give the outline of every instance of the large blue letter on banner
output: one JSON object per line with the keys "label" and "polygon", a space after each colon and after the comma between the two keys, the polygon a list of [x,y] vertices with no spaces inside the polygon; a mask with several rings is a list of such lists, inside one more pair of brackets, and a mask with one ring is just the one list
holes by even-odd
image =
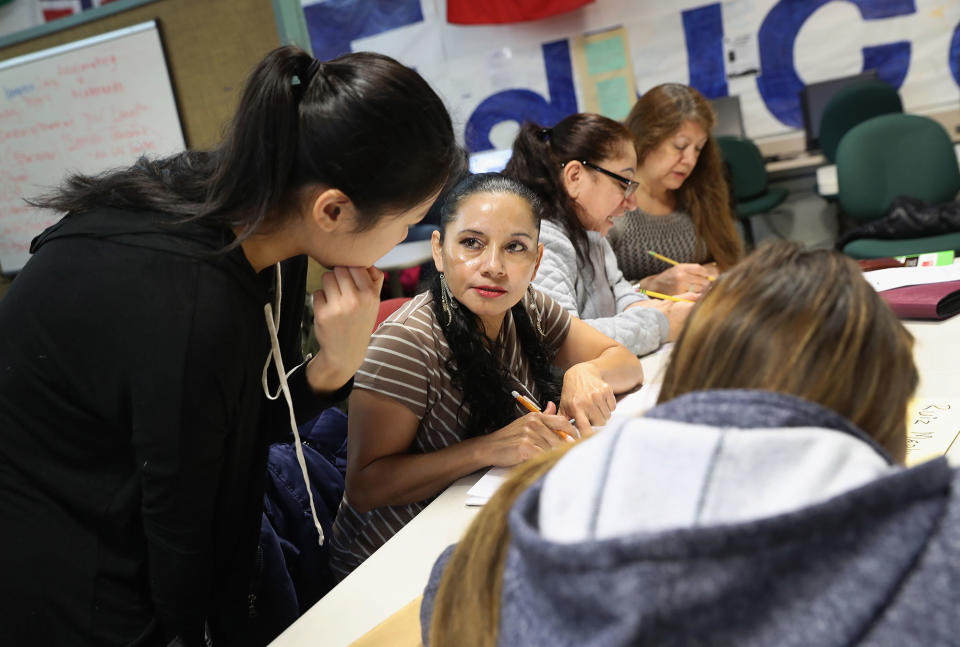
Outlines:
{"label": "large blue letter on banner", "polygon": [[374,35],[424,20],[419,0],[327,0],[304,6],[303,9],[314,56],[322,60],[327,60],[351,51],[351,42],[356,39]]}
{"label": "large blue letter on banner", "polygon": [[[758,89],[767,107],[777,119],[789,126],[803,127],[799,95],[804,86],[795,69],[793,55],[795,40],[804,22],[818,9],[832,0],[780,0],[771,10],[762,23],[758,37],[761,62],[761,74],[757,79]],[[910,56],[910,44],[907,40],[888,44],[863,48],[864,70],[876,68],[881,79],[898,88],[902,85],[908,69]],[[915,0],[847,0],[857,6],[864,20],[875,20],[916,13]]]}
{"label": "large blue letter on banner", "polygon": [[725,71],[723,43],[723,31],[721,3],[716,3],[681,12],[685,36],[688,61],[689,84],[709,99],[729,95]]}
{"label": "large blue letter on banner", "polygon": [[958,86],[960,86],[960,24],[958,24],[953,33],[948,54],[948,63],[953,77]]}
{"label": "large blue letter on banner", "polygon": [[483,100],[470,116],[466,125],[465,142],[467,149],[471,152],[494,149],[489,137],[493,127],[500,122],[511,120],[519,122],[532,121],[548,127],[553,125],[562,118],[577,111],[573,74],[568,41],[563,40],[542,44],[550,101],[533,91],[522,89],[512,89],[501,91]]}

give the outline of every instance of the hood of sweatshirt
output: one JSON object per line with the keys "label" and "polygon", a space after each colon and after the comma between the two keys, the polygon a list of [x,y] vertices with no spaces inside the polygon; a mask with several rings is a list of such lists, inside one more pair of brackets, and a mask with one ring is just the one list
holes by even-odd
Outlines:
{"label": "hood of sweatshirt", "polygon": [[229,274],[241,285],[259,300],[266,301],[269,282],[259,278],[239,246],[227,252],[221,251],[236,239],[229,229],[196,221],[184,221],[180,217],[153,211],[138,211],[110,208],[99,208],[81,212],[70,212],[33,239],[30,250],[32,255],[46,245],[65,239],[84,238],[103,240],[116,244],[170,253],[197,259],[216,267]]}
{"label": "hood of sweatshirt", "polygon": [[720,390],[688,394],[652,409],[646,417],[615,420],[605,431],[574,448],[540,481],[522,495],[510,512],[511,545],[505,567],[501,611],[500,644],[629,644],[848,645],[863,638],[886,609],[924,551],[947,507],[952,472],[943,458],[908,470],[897,466],[867,435],[837,414],[803,400],[769,392]]}

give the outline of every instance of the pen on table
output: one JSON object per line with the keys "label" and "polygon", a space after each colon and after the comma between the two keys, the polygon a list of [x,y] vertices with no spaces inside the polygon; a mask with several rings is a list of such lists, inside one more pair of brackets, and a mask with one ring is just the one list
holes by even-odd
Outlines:
{"label": "pen on table", "polygon": [[634,289],[637,292],[654,298],[679,302],[694,303],[694,301],[674,296],[668,295],[638,287]]}
{"label": "pen on table", "polygon": [[[679,262],[670,258],[666,257],[651,250],[648,250],[648,254],[655,258],[672,265],[679,265]],[[716,277],[709,275],[707,277],[709,281],[714,281]]]}
{"label": "pen on table", "polygon": [[[541,409],[529,399],[514,390],[511,394],[519,403],[527,409],[532,412],[542,413]],[[560,437],[568,442],[575,442],[575,439],[569,434],[561,430],[552,430]]]}

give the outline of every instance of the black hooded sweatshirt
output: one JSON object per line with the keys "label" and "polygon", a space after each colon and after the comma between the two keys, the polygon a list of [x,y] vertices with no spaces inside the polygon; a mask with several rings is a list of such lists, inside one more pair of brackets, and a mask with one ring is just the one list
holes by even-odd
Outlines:
{"label": "black hooded sweatshirt", "polygon": [[[235,238],[228,229],[175,221],[171,216],[149,212],[102,209],[68,215],[33,240],[32,256],[0,302],[0,574],[0,631],[6,644],[56,645],[163,644],[178,636],[187,645],[202,644],[206,625],[216,644],[244,644],[250,637],[242,619],[255,618],[256,551],[268,444],[290,434],[284,399],[268,401],[260,383],[270,344],[263,310],[276,285],[273,268],[257,275],[239,247],[224,254],[220,251]],[[305,257],[284,262],[283,307],[278,335],[287,371],[300,362],[299,334],[305,285]],[[350,383],[324,400],[309,390],[302,367],[288,378],[300,422],[347,394]]]}

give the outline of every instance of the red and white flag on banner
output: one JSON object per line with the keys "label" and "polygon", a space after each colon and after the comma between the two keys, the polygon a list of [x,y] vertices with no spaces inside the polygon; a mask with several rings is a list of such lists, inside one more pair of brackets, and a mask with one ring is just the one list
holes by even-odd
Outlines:
{"label": "red and white flag on banner", "polygon": [[549,17],[576,9],[594,1],[592,0],[447,0],[447,22],[457,24],[498,24],[537,20]]}

